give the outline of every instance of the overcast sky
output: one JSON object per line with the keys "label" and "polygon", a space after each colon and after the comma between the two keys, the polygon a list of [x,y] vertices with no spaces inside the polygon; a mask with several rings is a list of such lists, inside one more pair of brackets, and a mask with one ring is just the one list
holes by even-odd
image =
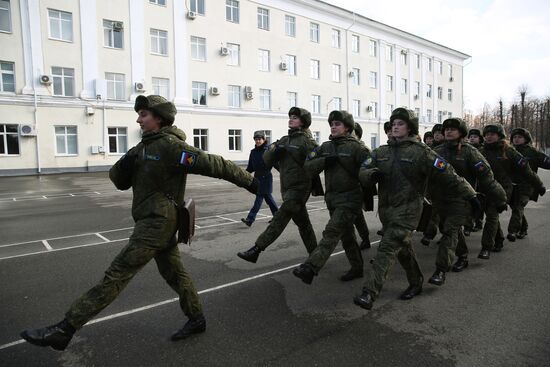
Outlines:
{"label": "overcast sky", "polygon": [[550,97],[550,0],[383,0],[324,0],[324,1],[394,27],[401,29],[473,56],[466,63],[464,70],[464,97],[465,109],[478,112],[486,102],[494,106],[501,97],[507,105],[518,98],[518,90],[521,85],[528,85],[528,95],[539,97]]}

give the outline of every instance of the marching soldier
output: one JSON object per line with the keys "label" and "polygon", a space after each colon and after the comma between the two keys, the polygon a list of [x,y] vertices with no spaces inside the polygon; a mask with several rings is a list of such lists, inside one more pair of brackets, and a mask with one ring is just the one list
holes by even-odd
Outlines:
{"label": "marching soldier", "polygon": [[[474,147],[479,150],[483,145],[484,140],[482,134],[480,130],[475,128],[473,128],[468,131],[468,142]],[[465,235],[467,230],[473,232],[477,232],[483,228],[483,223],[484,213],[482,210],[475,219],[474,217],[473,225],[469,225],[465,230]]]}
{"label": "marching soldier", "polygon": [[433,148],[434,138],[433,133],[430,131],[426,131],[424,134],[423,138],[423,142],[428,146],[431,148],[432,146]]}
{"label": "marching soldier", "polygon": [[264,161],[268,167],[279,165],[281,191],[283,202],[266,229],[256,240],[255,244],[250,249],[236,254],[241,258],[249,262],[256,263],[259,255],[263,251],[277,239],[292,219],[298,227],[300,235],[308,253],[312,252],[317,245],[316,237],[306,207],[306,203],[310,195],[312,179],[310,175],[305,174],[303,167],[306,157],[317,145],[313,139],[309,130],[311,123],[311,115],[307,110],[293,106],[288,113],[289,119],[288,123],[289,129],[287,135],[271,145],[270,149],[264,153]]}
{"label": "marching soldier", "polygon": [[439,123],[434,125],[432,129],[433,139],[433,144],[432,148],[434,148],[444,143],[445,140],[442,129],[442,124]]}
{"label": "marching soldier", "polygon": [[411,299],[422,292],[423,277],[412,246],[412,231],[416,228],[420,218],[426,181],[447,188],[448,194],[469,200],[477,200],[471,186],[454,172],[453,168],[424,144],[417,142],[415,137],[418,132],[418,120],[413,111],[402,108],[396,108],[391,115],[393,141],[373,151],[372,157],[366,160],[361,167],[359,177],[363,186],[368,186],[378,181],[379,214],[384,228],[384,232],[371,268],[367,273],[362,293],[354,298],[354,303],[362,308],[371,309],[374,301],[378,296],[394,262],[396,256],[405,270],[410,285],[399,297],[404,300]]}
{"label": "marching soldier", "polygon": [[[360,249],[363,250],[371,248],[370,237],[368,226],[364,216],[361,212],[361,215],[358,215],[356,220],[354,224],[362,240],[360,245]],[[364,142],[361,140],[363,131],[359,123],[355,122],[355,124],[353,132],[359,143],[364,146]]]}
{"label": "marching soldier", "polygon": [[187,144],[185,133],[173,125],[177,110],[173,103],[160,96],[137,96],[134,108],[138,115],[137,121],[143,132],[141,143],[129,150],[111,169],[108,175],[119,190],[133,189],[132,215],[135,221],[134,231],[127,244],[115,258],[107,270],[103,279],[71,305],[63,320],[57,324],[40,329],[23,331],[21,335],[27,342],[40,346],[50,346],[57,350],[64,350],[75,333],[116,298],[138,271],[142,269],[153,258],[161,275],[172,289],[178,293],[180,306],[183,312],[189,319],[183,327],[172,335],[171,339],[176,341],[205,331],[206,325],[200,300],[190,276],[182,265],[175,235],[178,228],[176,204],[183,204],[187,173],[191,173],[224,179],[255,193],[257,189],[257,182],[249,173],[219,156],[208,154]]}

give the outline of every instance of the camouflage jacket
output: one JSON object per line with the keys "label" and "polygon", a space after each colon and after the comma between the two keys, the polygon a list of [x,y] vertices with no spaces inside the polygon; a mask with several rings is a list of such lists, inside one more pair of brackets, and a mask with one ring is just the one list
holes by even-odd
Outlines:
{"label": "camouflage jacket", "polygon": [[[539,168],[546,169],[550,169],[550,157],[535,148],[530,144],[523,144],[521,145],[515,145],[514,148],[527,159],[530,167],[535,174],[537,173]],[[533,186],[525,180],[519,182],[521,193],[525,195],[530,196],[532,200],[537,201],[538,197],[538,192],[533,190]]]}

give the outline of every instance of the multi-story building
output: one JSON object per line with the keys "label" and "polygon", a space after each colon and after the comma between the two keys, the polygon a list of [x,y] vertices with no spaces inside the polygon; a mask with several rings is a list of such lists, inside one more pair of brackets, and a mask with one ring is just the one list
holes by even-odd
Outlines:
{"label": "multi-story building", "polygon": [[375,147],[386,140],[382,127],[393,107],[404,106],[417,111],[424,129],[449,116],[462,114],[463,92],[463,65],[468,55],[327,3],[315,0],[139,0],[122,1],[102,0],[0,0],[0,174],[23,174],[106,169],[141,138],[132,104],[138,94],[161,94],[177,105],[176,125],[185,131],[190,144],[235,161],[245,161],[253,144],[253,130],[265,130],[272,141],[287,133],[287,109],[295,105],[309,109],[313,114],[312,132],[319,141],[328,140],[329,128],[326,119],[332,109],[347,109],[364,128],[363,138],[368,146]]}

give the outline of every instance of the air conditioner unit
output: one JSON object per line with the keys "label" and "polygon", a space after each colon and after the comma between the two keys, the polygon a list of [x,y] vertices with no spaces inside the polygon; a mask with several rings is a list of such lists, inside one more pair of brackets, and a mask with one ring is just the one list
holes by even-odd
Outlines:
{"label": "air conditioner unit", "polygon": [[279,66],[281,70],[287,70],[288,66],[286,62],[282,61],[284,62],[281,62]]}
{"label": "air conditioner unit", "polygon": [[244,89],[245,93],[252,93],[252,87],[250,86],[245,86]]}
{"label": "air conditioner unit", "polygon": [[366,109],[367,112],[371,112],[372,110],[372,106],[367,106]]}
{"label": "air conditioner unit", "polygon": [[413,98],[416,100],[419,98],[418,94],[415,94]]}
{"label": "air conditioner unit", "polygon": [[191,20],[194,20],[195,19],[197,15],[196,12],[192,11],[188,11],[187,14],[187,18]]}
{"label": "air conditioner unit", "polygon": [[220,49],[220,55],[225,56],[229,55],[229,49],[226,47],[222,46]]}
{"label": "air conditioner unit", "polygon": [[40,75],[39,79],[41,84],[48,85],[52,84],[52,77],[49,75]]}
{"label": "air conditioner unit", "polygon": [[253,92],[247,92],[245,93],[245,97],[248,101],[249,100],[253,99]]}
{"label": "air conditioner unit", "polygon": [[220,92],[218,87],[214,86],[213,85],[210,89],[210,94],[213,95],[219,95]]}
{"label": "air conditioner unit", "polygon": [[85,110],[86,115],[91,116],[89,115],[94,115],[95,111],[93,107],[89,106],[87,106]]}
{"label": "air conditioner unit", "polygon": [[93,154],[97,154],[104,153],[105,151],[103,147],[104,146],[99,146],[95,145],[97,146],[91,146],[91,153]]}
{"label": "air conditioner unit", "polygon": [[143,82],[135,82],[134,85],[136,92],[145,92],[145,83]]}
{"label": "air conditioner unit", "polygon": [[404,50],[399,51],[401,52],[401,54],[405,55],[408,53],[406,52],[408,51]]}
{"label": "air conditioner unit", "polygon": [[350,71],[348,74],[349,77],[351,78],[355,77],[355,72],[354,71]]}
{"label": "air conditioner unit", "polygon": [[116,31],[122,31],[123,29],[123,22],[117,21],[113,21],[112,24],[113,30]]}
{"label": "air conditioner unit", "polygon": [[455,79],[451,76],[449,79],[450,82],[453,82],[454,80]]}
{"label": "air conditioner unit", "polygon": [[36,136],[36,129],[34,125],[28,124],[20,124],[19,127],[20,135],[23,136]]}

